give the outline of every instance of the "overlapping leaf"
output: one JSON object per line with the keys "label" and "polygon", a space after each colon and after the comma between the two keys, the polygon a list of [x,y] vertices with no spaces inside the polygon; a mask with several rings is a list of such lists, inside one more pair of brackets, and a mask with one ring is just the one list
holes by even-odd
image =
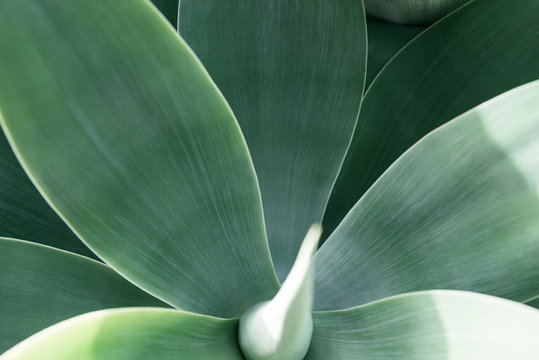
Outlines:
{"label": "overlapping leaf", "polygon": [[393,164],[354,207],[316,255],[317,283],[315,306],[319,309],[342,309],[404,292],[432,289],[455,289],[479,292],[521,301],[529,300],[539,295],[539,163],[539,80],[502,95],[474,109],[426,136]]}
{"label": "overlapping leaf", "polygon": [[526,302],[526,305],[533,307],[537,309],[539,309],[539,297],[536,298],[530,301]]}
{"label": "overlapping leaf", "polygon": [[0,353],[37,332],[60,321],[88,312],[108,308],[132,306],[167,306],[158,300],[145,293],[131,284],[105,265],[84,257],[45,246],[19,240],[0,238],[0,329]]}
{"label": "overlapping leaf", "polygon": [[419,26],[410,26],[394,24],[371,18],[367,18],[368,47],[368,55],[366,81],[366,89],[371,84],[374,79],[391,58],[411,40],[425,29],[425,27]]}
{"label": "overlapping leaf", "polygon": [[369,15],[375,16],[388,21],[405,24],[430,24],[441,18],[471,0],[393,0],[364,0],[366,9]]}
{"label": "overlapping leaf", "polygon": [[349,143],[355,124],[364,86],[366,51],[365,17],[361,0],[298,0],[257,1],[185,0],[180,3],[179,27],[180,33],[200,58],[232,107],[244,133],[253,159],[261,189],[267,231],[272,257],[279,277],[282,281],[292,265],[303,237],[312,223],[320,222],[332,187]]}
{"label": "overlapping leaf", "polygon": [[128,309],[106,310],[87,314],[64,321],[41,332],[21,343],[3,355],[2,360],[145,360],[149,359],[158,360],[197,359],[236,360],[243,359],[235,340],[237,320],[224,320],[172,310],[149,308],[126,308]]}
{"label": "overlapping leaf", "polygon": [[177,25],[178,14],[179,0],[151,0],[151,1],[167,19],[173,27],[176,27]]}
{"label": "overlapping leaf", "polygon": [[471,293],[451,291],[430,291],[401,295],[356,308],[340,311],[314,313],[315,328],[310,350],[306,359],[311,360],[357,360],[361,359],[380,360],[392,359],[413,360],[470,360],[483,359],[500,360],[511,359],[530,360],[535,359],[539,351],[537,336],[539,332],[539,311],[520,304],[497,298]]}
{"label": "overlapping leaf", "polygon": [[[0,108],[4,127],[27,171],[56,210],[87,243],[129,279],[177,307],[224,316],[237,316],[252,303],[269,298],[278,288],[266,245],[259,192],[247,149],[230,109],[192,53],[145,1],[111,2],[5,0],[0,7],[0,46],[5,50],[0,76]],[[398,160],[353,209],[318,255],[317,307],[322,308],[346,307],[410,290],[441,287],[476,290],[524,301],[539,295],[539,242],[539,157],[539,86],[538,82],[488,103],[429,135]],[[198,1],[196,12],[188,0],[183,25],[240,117],[251,145],[266,204],[266,220],[280,276],[284,277],[295,254],[295,245],[310,222],[319,220],[352,129],[363,86],[364,44],[351,41],[364,36],[364,15],[359,2],[279,2],[277,7],[241,1],[235,3]],[[428,359],[527,358],[539,352],[534,334],[539,333],[539,313],[526,306],[478,295],[438,291],[403,295],[348,310],[315,313],[315,334],[307,359]],[[166,359],[189,358],[242,359],[236,343],[236,322],[165,309],[125,309],[92,313],[63,322],[36,335],[2,356],[2,360],[47,359]],[[20,337],[67,316],[108,306],[160,303],[132,286],[104,265],[39,245],[3,238],[1,286],[10,296],[0,302],[1,310]],[[452,113],[489,95],[476,84],[469,102],[457,100],[442,112],[433,111],[439,103],[420,113],[421,123],[385,154],[392,139],[370,146],[377,150],[364,156],[382,163],[370,176],[375,176],[409,143]],[[529,79],[537,70],[524,70],[536,52],[534,47],[518,55],[516,79],[502,78],[492,92]],[[487,1],[479,1],[445,22],[422,41],[429,42],[484,7]],[[392,64],[368,94],[388,92],[390,79],[409,80]],[[513,50],[533,41],[532,33],[525,33],[517,46],[502,36],[505,46]],[[388,114],[379,100],[371,100],[369,114]],[[19,324],[13,319],[27,308],[33,314]],[[537,6],[526,0],[516,0],[533,14]],[[486,32],[481,33],[490,52],[498,55]],[[505,9],[504,4],[494,1],[492,16]],[[253,64],[244,54],[264,60]],[[282,42],[292,45],[281,56]],[[43,296],[46,286],[58,290]],[[200,32],[201,23],[214,25]],[[389,108],[403,104],[391,99]],[[479,16],[479,24],[492,23]],[[373,169],[360,162],[359,169]],[[522,20],[531,24],[531,14]]]}
{"label": "overlapping leaf", "polygon": [[367,91],[352,143],[329,202],[324,221],[325,230],[331,232],[340,222],[351,208],[393,161],[428,132],[477,105],[508,90],[539,78],[539,67],[536,62],[539,57],[539,21],[539,3],[535,0],[476,0],[453,13],[423,32],[392,60]]}
{"label": "overlapping leaf", "polygon": [[95,256],[73,233],[50,207],[36,189],[24,172],[13,153],[4,135],[0,133],[0,236],[30,240],[74,252],[94,258]]}
{"label": "overlapping leaf", "polygon": [[57,211],[89,246],[119,272],[144,289],[176,307],[220,316],[236,316],[256,302],[272,297],[278,287],[267,246],[258,186],[246,145],[231,111],[200,63],[173,30],[147,1],[139,0],[127,2],[91,1],[54,1],[9,0],[0,2],[0,46],[3,50],[0,71],[0,107],[4,129],[30,176]]}

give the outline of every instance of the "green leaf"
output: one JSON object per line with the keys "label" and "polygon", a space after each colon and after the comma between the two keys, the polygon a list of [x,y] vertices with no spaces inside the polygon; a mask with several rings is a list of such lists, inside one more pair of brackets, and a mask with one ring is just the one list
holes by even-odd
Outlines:
{"label": "green leaf", "polygon": [[145,360],[209,359],[222,360],[239,360],[243,358],[236,343],[237,320],[225,320],[182,312],[175,310],[151,308],[126,308],[128,309],[105,310],[86,314],[64,321],[41,332],[21,343],[3,355],[1,360]]}
{"label": "green leaf", "polygon": [[476,0],[426,30],[401,51],[388,65],[370,87],[365,96],[353,141],[331,197],[324,221],[325,232],[331,232],[361,196],[387,168],[405,151],[423,136],[435,128],[479,104],[510,89],[539,78],[539,67],[536,62],[539,57],[539,42],[537,36],[539,29],[539,2],[535,0]]}
{"label": "green leaf", "polygon": [[371,18],[367,18],[368,48],[367,73],[366,78],[366,88],[370,85],[376,76],[394,55],[399,51],[411,40],[420,33],[426,29],[420,26],[414,26],[398,25]]}
{"label": "green leaf", "polygon": [[0,46],[3,56],[0,72],[0,106],[5,131],[24,167],[55,209],[85,243],[117,271],[137,285],[175,307],[225,317],[239,315],[253,304],[272,297],[278,288],[265,235],[261,203],[256,178],[246,145],[231,111],[196,57],[149,2],[143,1],[54,1],[9,0],[0,2]]}
{"label": "green leaf", "polygon": [[316,255],[316,276],[315,309],[333,309],[346,308],[404,292],[433,289],[447,289],[468,290],[523,301],[536,297],[539,291],[539,164],[539,80],[516,89],[485,103],[424,137],[393,164],[354,207]]}
{"label": "green leaf", "polygon": [[311,224],[320,222],[331,190],[349,143],[355,125],[364,86],[366,51],[365,16],[361,0],[289,0],[262,1],[182,0],[180,7],[180,32],[202,61],[230,104],[244,132],[259,180],[264,207],[265,220],[271,252],[279,279],[284,280],[292,265],[304,235]]}
{"label": "green leaf", "polygon": [[97,258],[75,235],[62,221],[39,193],[24,172],[13,153],[4,135],[0,132],[0,236],[14,238],[21,238],[78,253],[93,258]]}
{"label": "green leaf", "polygon": [[0,238],[0,311],[0,354],[6,350],[34,333],[65,319],[88,312],[107,308],[131,306],[167,306],[158,300],[143,292],[118,275],[106,265],[84,257],[42,245],[19,240]]}
{"label": "green leaf", "polygon": [[539,332],[539,311],[523,305],[502,299],[478,294],[454,291],[430,291],[401,295],[359,307],[339,311],[314,313],[314,332],[310,350],[305,360],[348,360],[363,359],[376,360],[395,359],[408,360],[417,359],[442,360],[511,359],[530,360],[535,359],[539,351],[537,336]]}
{"label": "green leaf", "polygon": [[163,14],[173,27],[177,27],[178,15],[179,0],[150,0],[159,10]]}
{"label": "green leaf", "polygon": [[369,15],[397,23],[406,24],[431,24],[463,5],[472,0],[380,0],[364,0],[366,10]]}

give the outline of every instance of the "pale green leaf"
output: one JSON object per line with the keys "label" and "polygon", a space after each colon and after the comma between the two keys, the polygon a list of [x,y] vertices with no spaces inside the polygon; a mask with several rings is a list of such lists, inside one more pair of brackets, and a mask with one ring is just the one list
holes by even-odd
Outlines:
{"label": "pale green leaf", "polygon": [[537,336],[539,332],[539,311],[524,305],[502,299],[478,294],[454,291],[429,291],[401,295],[359,307],[340,311],[314,313],[314,332],[310,350],[305,360],[385,360],[389,359],[410,360],[476,360],[480,359],[499,360],[515,359],[524,360],[535,360],[539,352],[539,344]]}
{"label": "pale green leaf", "polygon": [[539,78],[539,20],[539,0],[476,0],[427,29],[404,48],[388,65],[371,85],[365,96],[353,140],[330,200],[324,222],[324,231],[331,232],[361,196],[388,167],[405,151],[423,136],[435,128],[479,104],[510,89]]}
{"label": "pale green leaf", "polygon": [[355,0],[286,0],[264,1],[240,0],[231,1],[215,0],[181,0],[179,26],[180,33],[200,58],[232,107],[244,133],[252,156],[261,188],[267,232],[272,256],[279,279],[284,280],[292,265],[304,235],[312,223],[321,221],[326,203],[348,146],[356,121],[364,86],[366,53],[365,17],[362,2]]}
{"label": "pale green leaf", "polygon": [[71,317],[88,312],[107,308],[133,306],[167,306],[134,286],[117,274],[106,265],[84,257],[49,247],[20,240],[0,238],[0,353],[40,330]]}
{"label": "pale green leaf", "polygon": [[0,109],[3,117],[2,124],[19,158],[34,182],[60,215],[85,243],[117,271],[142,288],[175,307],[225,317],[237,316],[255,303],[272,297],[278,288],[265,235],[261,202],[255,174],[244,139],[230,109],[195,56],[149,2],[142,0],[128,1],[86,0],[60,1],[7,0],[0,2],[0,46],[3,50],[0,71]]}
{"label": "pale green leaf", "polygon": [[1,360],[159,360],[197,359],[228,360],[239,360],[243,359],[236,342],[236,334],[237,320],[225,320],[172,310],[153,308],[125,308],[127,309],[106,310],[90,313],[67,320],[42,331],[16,346],[0,357]]}
{"label": "pale green leaf", "polygon": [[238,341],[243,353],[248,360],[294,360],[303,359],[309,347],[313,330],[312,317],[312,309],[314,289],[312,261],[318,245],[322,230],[319,224],[313,224],[309,230],[301,246],[294,264],[280,290],[272,300],[259,303],[252,307],[240,317],[238,336]]}
{"label": "pale green leaf", "polygon": [[526,302],[526,305],[539,309],[539,297],[538,297],[534,299]]}
{"label": "pale green leaf", "polygon": [[316,255],[317,285],[315,296],[315,309],[342,309],[405,292],[432,289],[451,289],[475,291],[524,302],[539,295],[539,177],[539,80],[506,93],[466,113],[423,138],[392,165],[354,207]]}

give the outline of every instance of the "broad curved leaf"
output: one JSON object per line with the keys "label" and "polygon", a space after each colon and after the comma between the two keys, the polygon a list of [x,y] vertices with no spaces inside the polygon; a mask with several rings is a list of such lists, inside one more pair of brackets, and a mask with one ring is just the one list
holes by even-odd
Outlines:
{"label": "broad curved leaf", "polygon": [[0,357],[1,360],[131,360],[167,360],[190,359],[241,360],[243,358],[236,343],[236,334],[237,320],[225,320],[172,310],[152,308],[128,308],[95,312],[70,319],[42,331],[18,345]]}
{"label": "broad curved leaf", "polygon": [[464,4],[472,0],[364,0],[366,10],[369,15],[390,21],[403,24],[430,24],[448,14]]}
{"label": "broad curved leaf", "polygon": [[331,232],[361,196],[387,168],[405,151],[428,132],[477,105],[508,90],[539,78],[539,67],[536,62],[539,57],[539,2],[535,0],[476,0],[430,27],[405,47],[388,65],[370,87],[365,96],[353,140],[330,200],[324,222],[325,232]]}
{"label": "broad curved leaf", "polygon": [[285,0],[263,1],[181,0],[179,26],[180,33],[200,58],[232,107],[246,138],[260,184],[269,243],[277,274],[282,281],[290,270],[304,235],[311,224],[320,222],[331,190],[349,143],[356,121],[364,86],[366,53],[365,17],[362,2],[355,0]]}
{"label": "broad curved leaf", "polygon": [[404,292],[433,289],[453,289],[474,291],[521,301],[531,299],[539,294],[539,189],[539,80],[506,93],[466,113],[423,138],[392,165],[354,207],[316,255],[316,278],[315,309],[346,308]]}
{"label": "broad curved leaf", "polygon": [[138,289],[105,265],[87,258],[43,245],[12,239],[0,238],[0,353],[6,350],[34,333],[65,319],[88,312],[107,308],[133,306],[166,306],[165,304]]}
{"label": "broad curved leaf", "polygon": [[536,337],[539,332],[539,311],[521,304],[493,297],[471,293],[452,291],[430,291],[401,295],[359,307],[340,311],[314,313],[314,332],[310,350],[306,360],[357,360],[361,359],[378,360],[394,359],[409,360],[475,360],[480,359],[503,360],[510,359],[529,360],[536,359],[539,352],[539,344]]}
{"label": "broad curved leaf", "polygon": [[52,246],[94,258],[96,257],[76,236],[65,224],[41,196],[24,172],[13,153],[4,135],[0,132],[0,236],[14,238],[20,238]]}
{"label": "broad curved leaf", "polygon": [[367,18],[368,50],[367,70],[366,81],[366,87],[367,89],[376,76],[393,56],[418,34],[425,30],[425,27],[400,25],[394,24],[371,18]]}
{"label": "broad curved leaf", "polygon": [[226,317],[238,315],[253,304],[272,297],[278,288],[268,249],[256,176],[242,135],[230,109],[193,53],[147,1],[54,1],[8,0],[0,2],[0,46],[3,50],[0,71],[0,107],[3,117],[2,125],[19,158],[34,182],[60,215],[87,244],[116,270],[142,288],[175,307]]}

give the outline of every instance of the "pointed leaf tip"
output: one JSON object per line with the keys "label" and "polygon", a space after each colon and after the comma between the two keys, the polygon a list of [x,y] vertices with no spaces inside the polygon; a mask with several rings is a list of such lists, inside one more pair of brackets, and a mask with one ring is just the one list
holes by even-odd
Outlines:
{"label": "pointed leaf tip", "polygon": [[302,360],[306,354],[311,340],[313,329],[312,321],[313,285],[312,259],[315,252],[322,232],[320,224],[315,224],[310,227],[301,246],[294,264],[288,276],[280,290],[272,300],[260,303],[252,307],[240,318],[239,335],[240,346],[247,360]]}

